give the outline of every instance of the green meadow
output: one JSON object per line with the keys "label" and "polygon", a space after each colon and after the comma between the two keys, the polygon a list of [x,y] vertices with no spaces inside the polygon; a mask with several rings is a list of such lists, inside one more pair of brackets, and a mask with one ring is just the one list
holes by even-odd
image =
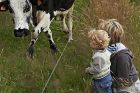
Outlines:
{"label": "green meadow", "polygon": [[[132,51],[134,55],[133,61],[138,71],[140,71],[140,40],[140,10],[138,0],[133,1],[131,0],[123,0],[130,2],[121,2],[122,0],[111,0],[104,0],[103,1],[97,0],[76,0],[75,3],[73,18],[73,36],[74,40],[68,44],[68,46],[65,51],[52,77],[49,82],[47,87],[43,93],[91,93],[91,84],[92,76],[84,74],[85,69],[89,64],[92,54],[92,50],[89,46],[89,43],[87,39],[87,32],[91,28],[97,28],[98,20],[101,19],[116,18],[123,26],[126,34],[126,38],[124,42]],[[9,12],[0,12],[0,93],[40,93],[45,85],[49,77],[66,44],[68,35],[61,31],[61,22],[58,20],[54,20],[51,26],[53,37],[58,49],[58,53],[52,55],[47,38],[44,33],[41,33],[37,42],[35,48],[34,58],[31,60],[26,57],[26,51],[31,39],[31,35],[24,38],[15,38],[13,30],[14,26],[12,22],[12,17]],[[116,2],[116,6],[119,6],[119,9],[116,7],[111,8],[114,1]],[[116,10],[118,12],[112,12]],[[30,31],[32,32],[32,26]]]}

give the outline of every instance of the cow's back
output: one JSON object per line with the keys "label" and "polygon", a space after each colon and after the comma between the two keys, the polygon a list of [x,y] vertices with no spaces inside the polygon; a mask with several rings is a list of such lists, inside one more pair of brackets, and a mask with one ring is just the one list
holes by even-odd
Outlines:
{"label": "cow's back", "polygon": [[73,4],[75,0],[53,0],[54,2],[54,10],[62,10],[60,9],[68,10],[70,7],[71,9],[71,7]]}
{"label": "cow's back", "polygon": [[30,0],[30,2],[34,5],[36,5],[38,6],[38,10],[43,10],[47,12],[55,11],[60,10],[60,11],[64,10],[68,10],[70,7],[71,9],[71,7],[73,4],[75,0],[41,0],[42,2],[42,4],[41,5],[37,5],[37,4],[37,0]]}

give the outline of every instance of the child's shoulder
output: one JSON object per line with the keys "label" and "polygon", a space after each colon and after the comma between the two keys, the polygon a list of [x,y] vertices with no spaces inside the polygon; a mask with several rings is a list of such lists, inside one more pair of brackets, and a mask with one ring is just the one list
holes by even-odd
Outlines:
{"label": "child's shoulder", "polygon": [[106,56],[110,57],[111,53],[106,49],[102,50],[96,50],[96,51],[93,56],[95,57],[99,56],[97,57],[102,57]]}
{"label": "child's shoulder", "polygon": [[117,57],[121,57],[130,56],[132,59],[133,55],[132,52],[127,48],[128,49],[123,49],[115,53],[113,53],[111,54],[111,58],[115,56]]}

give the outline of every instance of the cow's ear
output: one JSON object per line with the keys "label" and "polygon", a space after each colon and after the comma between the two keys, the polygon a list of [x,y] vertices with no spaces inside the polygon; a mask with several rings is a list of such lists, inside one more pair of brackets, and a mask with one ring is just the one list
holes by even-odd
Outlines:
{"label": "cow's ear", "polygon": [[6,10],[5,6],[0,6],[0,11],[6,11]]}
{"label": "cow's ear", "polygon": [[8,9],[8,7],[7,6],[3,4],[4,5],[0,5],[0,11],[7,11]]}
{"label": "cow's ear", "polygon": [[40,5],[44,3],[44,0],[37,0],[37,5]]}

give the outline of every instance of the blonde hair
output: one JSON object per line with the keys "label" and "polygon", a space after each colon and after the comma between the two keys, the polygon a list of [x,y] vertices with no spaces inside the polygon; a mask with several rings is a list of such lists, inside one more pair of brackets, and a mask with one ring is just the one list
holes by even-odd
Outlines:
{"label": "blonde hair", "polygon": [[88,37],[92,43],[93,41],[95,45],[96,44],[98,47],[99,48],[106,48],[108,46],[110,39],[107,32],[103,30],[94,30],[96,29],[89,31],[88,33]]}
{"label": "blonde hair", "polygon": [[124,38],[124,31],[121,24],[119,22],[118,23],[116,19],[110,19],[106,20],[99,20],[101,21],[98,27],[100,27],[98,28],[106,31],[107,31],[110,37],[111,37],[110,44],[121,42],[122,42],[122,41]]}

